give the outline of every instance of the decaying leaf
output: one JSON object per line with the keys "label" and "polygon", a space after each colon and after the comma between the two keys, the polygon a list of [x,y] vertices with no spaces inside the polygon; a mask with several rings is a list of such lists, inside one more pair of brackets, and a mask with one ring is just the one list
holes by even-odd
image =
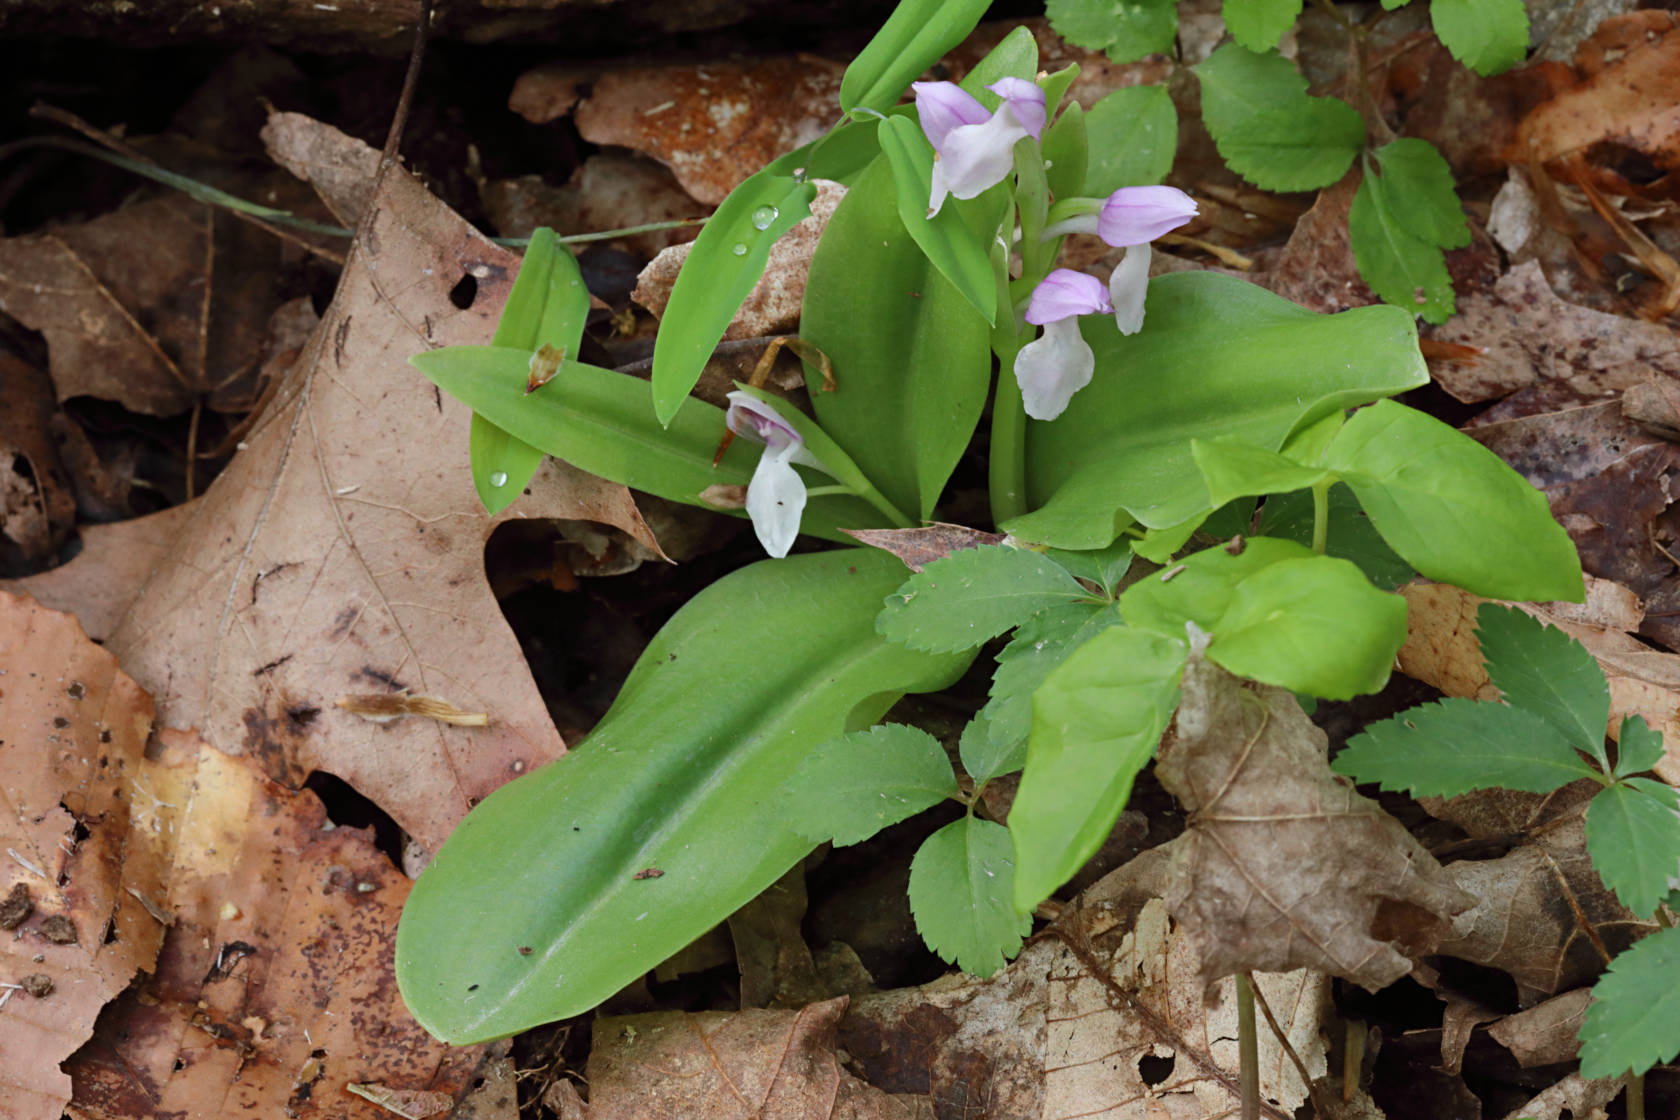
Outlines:
{"label": "decaying leaf", "polygon": [[1173,842],[1177,877],[1166,898],[1168,908],[1197,941],[1206,983],[1242,971],[1313,967],[1377,991],[1410,971],[1408,956],[1429,953],[1455,916],[1474,904],[1400,823],[1327,768],[1327,736],[1308,719],[1288,690],[1246,684],[1205,659],[1193,658],[1183,677],[1183,697],[1173,728],[1160,746],[1155,774],[1191,815],[1185,834]]}
{"label": "decaying leaf", "polygon": [[46,561],[64,540],[76,520],[76,501],[51,437],[51,420],[56,408],[52,384],[46,375],[12,354],[0,353],[0,566],[19,558],[31,569]]}
{"label": "decaying leaf", "polygon": [[377,723],[388,723],[410,716],[426,718],[455,726],[472,727],[488,726],[490,717],[485,713],[465,712],[442,698],[427,696],[415,696],[403,691],[392,693],[356,694],[339,697],[334,703],[336,707]]}
{"label": "decaying leaf", "polygon": [[849,535],[866,545],[883,549],[900,558],[911,571],[920,573],[925,565],[946,557],[959,550],[1003,543],[1007,536],[952,524],[934,522],[919,528],[886,530],[845,530]]}
{"label": "decaying leaf", "polygon": [[[486,183],[483,201],[497,230],[505,236],[526,236],[537,227],[546,226],[565,234],[587,233],[701,217],[708,209],[682,190],[669,169],[654,160],[626,153],[604,152],[588,156],[563,186],[552,186],[536,174]],[[698,225],[625,236],[607,241],[606,245],[632,251],[645,259],[674,244],[691,240],[698,234]]]}
{"label": "decaying leaf", "polygon": [[1523,1068],[1575,1060],[1580,1048],[1578,1034],[1591,998],[1588,989],[1577,989],[1552,998],[1526,1010],[1502,1019],[1489,1028],[1489,1034],[1508,1049]]}

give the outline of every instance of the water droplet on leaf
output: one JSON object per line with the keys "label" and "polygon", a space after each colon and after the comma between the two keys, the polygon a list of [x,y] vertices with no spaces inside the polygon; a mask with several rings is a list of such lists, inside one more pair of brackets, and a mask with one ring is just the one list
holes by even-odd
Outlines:
{"label": "water droplet on leaf", "polygon": [[742,256],[746,255],[748,248],[744,243],[736,243],[732,248],[733,255]]}
{"label": "water droplet on leaf", "polygon": [[499,488],[507,484],[508,477],[505,472],[498,471],[491,474],[489,478],[490,486]]}
{"label": "water droplet on leaf", "polygon": [[767,230],[779,215],[779,208],[765,204],[754,210],[750,216],[752,224],[758,230]]}

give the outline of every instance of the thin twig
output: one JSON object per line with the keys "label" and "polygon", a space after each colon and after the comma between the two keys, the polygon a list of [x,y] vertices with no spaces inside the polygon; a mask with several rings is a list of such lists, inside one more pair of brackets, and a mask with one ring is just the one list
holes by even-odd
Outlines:
{"label": "thin twig", "polygon": [[1254,983],[1250,972],[1249,978],[1255,1003],[1287,1056],[1301,1078],[1316,1116],[1323,1118],[1330,1115],[1319,1100],[1312,1079],[1303,1061],[1276,1019],[1258,984]]}

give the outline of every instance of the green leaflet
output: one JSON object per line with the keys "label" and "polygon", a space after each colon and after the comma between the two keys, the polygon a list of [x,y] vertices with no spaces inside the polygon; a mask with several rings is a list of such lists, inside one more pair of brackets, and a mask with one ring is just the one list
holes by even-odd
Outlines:
{"label": "green leaflet", "polygon": [[848,113],[859,107],[883,112],[895,105],[908,84],[957,45],[973,30],[988,7],[988,0],[901,0],[887,21],[844,72],[839,96],[841,108]]}
{"label": "green leaflet", "polygon": [[1121,622],[1120,614],[1108,603],[1074,603],[1046,609],[1022,624],[1008,644],[998,654],[988,703],[982,710],[990,743],[1000,746],[1025,745],[1032,726],[1032,697],[1048,675],[1089,639],[1104,630]]}
{"label": "green leaflet", "polygon": [[813,406],[820,423],[896,507],[913,518],[928,516],[977,425],[989,387],[987,322],[926,258],[899,218],[891,169],[884,158],[865,171],[840,203],[814,256],[805,291],[801,335],[831,358],[838,390],[813,393]]}
{"label": "green leaflet", "polygon": [[586,1011],[714,925],[766,887],[811,849],[811,843],[776,823],[782,788],[808,750],[838,734],[870,725],[904,692],[945,688],[965,669],[970,656],[919,654],[876,637],[872,617],[903,571],[897,559],[877,551],[845,550],[762,562],[723,578],[686,604],[650,643],[603,722],[562,759],[498,789],[468,815],[416,883],[398,927],[395,968],[405,1004],[427,1031],[454,1044],[484,1041]]}
{"label": "green leaflet", "polygon": [[1391,307],[1367,307],[1328,316],[1315,314],[1243,281],[1199,271],[1158,277],[1150,283],[1145,330],[1125,337],[1099,316],[1083,319],[1082,329],[1096,356],[1096,376],[1056,421],[1029,426],[1027,452],[1028,496],[1041,507],[1003,526],[1018,538],[1068,548],[1103,548],[1132,517],[1153,529],[1173,526],[1209,509],[1208,492],[1192,455],[1191,440],[1228,436],[1273,451],[1295,432],[1332,413],[1427,383],[1428,373],[1417,347],[1412,315]]}
{"label": "green leaflet", "polygon": [[1262,188],[1277,191],[1308,190],[1326,186],[1341,178],[1365,143],[1363,120],[1351,106],[1335,98],[1307,96],[1307,80],[1298,74],[1292,64],[1274,52],[1257,53],[1232,42],[1221,47],[1193,69],[1201,83],[1203,120],[1229,167]]}
{"label": "green leaflet", "polygon": [[1641,716],[1625,716],[1619,732],[1617,758],[1614,776],[1620,778],[1650,770],[1664,755],[1663,736],[1650,728]]}
{"label": "green leaflet", "polygon": [[1109,93],[1086,114],[1085,127],[1090,153],[1082,190],[1058,192],[1058,197],[1076,194],[1104,198],[1120,187],[1161,184],[1169,173],[1176,154],[1178,134],[1177,113],[1165,86],[1129,86]]}
{"label": "green leaflet", "polygon": [[1031,928],[1031,913],[1017,913],[1012,905],[1012,856],[1009,831],[1000,824],[966,815],[927,838],[912,861],[908,886],[909,903],[918,929],[927,945],[944,960],[957,963],[965,972],[984,978],[996,972],[1017,952]]}
{"label": "green leaflet", "polygon": [[1610,769],[1604,746],[1610,714],[1611,699],[1606,680],[1596,658],[1568,634],[1514,608],[1485,603],[1477,611],[1477,637],[1490,678],[1507,704],[1526,710],[1551,723],[1567,742],[1596,759],[1605,772]]}
{"label": "green leaflet", "polygon": [[[528,355],[546,344],[575,356],[589,310],[589,295],[572,252],[560,246],[553,230],[545,227],[534,231],[494,334],[492,346],[526,350]],[[541,463],[543,451],[515,438],[475,412],[471,423],[469,444],[471,471],[479,498],[489,513],[497,514],[519,496]]]}
{"label": "green leaflet", "polygon": [[1024,732],[1015,742],[1005,743],[993,739],[989,720],[982,713],[969,721],[959,739],[959,756],[962,766],[978,787],[997,777],[1017,771],[1024,765],[1026,738]]}
{"label": "green leaflet", "polygon": [[1430,13],[1435,32],[1456,58],[1483,76],[1490,76],[1511,68],[1525,59],[1529,37],[1528,13],[1523,0],[1431,0]]}
{"label": "green leaflet", "polygon": [[1444,323],[1454,312],[1455,296],[1442,249],[1468,246],[1471,237],[1455,192],[1451,171],[1438,151],[1426,141],[1406,138],[1394,141],[1375,152],[1376,167],[1367,156],[1364,174],[1348,215],[1350,240],[1360,274],[1383,300],[1412,311],[1433,323]]}
{"label": "green leaflet", "polygon": [[907,644],[911,648],[946,652],[971,649],[1021,623],[1044,609],[1091,597],[1062,567],[1039,553],[1005,546],[985,546],[961,550],[926,565],[889,596],[877,619],[877,631],[886,638]]}
{"label": "green leaflet", "polygon": [[1392,401],[1382,401],[1355,414],[1329,446],[1323,464],[1347,481],[1387,543],[1422,575],[1489,597],[1517,600],[1582,600],[1584,588],[1574,544],[1551,516],[1545,497],[1485,448],[1440,421]]}
{"label": "green leaflet", "polygon": [[1643,778],[1633,778],[1610,786],[1596,794],[1588,806],[1586,820],[1587,847],[1594,867],[1605,885],[1614,891],[1621,902],[1642,919],[1649,917],[1670,891],[1670,881],[1680,864],[1680,816],[1675,815],[1680,795],[1669,785]]}
{"label": "green leaflet", "polygon": [[1292,27],[1302,10],[1302,0],[1223,0],[1223,17],[1227,28],[1238,43],[1250,51],[1263,52],[1276,48],[1283,35]]}
{"label": "green leaflet", "polygon": [[1113,61],[1122,63],[1135,61],[1153,53],[1170,53],[1177,33],[1177,0],[1047,0],[1046,13],[1055,31],[1070,43],[1094,50],[1105,50]]}
{"label": "green leaflet", "polygon": [[669,425],[696,382],[734,314],[763,273],[770,248],[787,230],[809,215],[815,185],[765,171],[758,172],[735,188],[703,227],[679,273],[656,337],[652,371],[653,401],[659,422]]}
{"label": "green leaflet", "polygon": [[804,758],[786,785],[781,809],[783,822],[795,833],[815,843],[832,840],[838,847],[861,842],[878,832],[959,793],[948,756],[938,740],[924,730],[901,724],[885,724],[865,731],[853,732],[825,742]]}
{"label": "green leaflet", "polygon": [[1206,549],[1165,570],[1140,579],[1123,592],[1119,600],[1119,612],[1128,624],[1175,638],[1185,634],[1185,621],[1193,621],[1201,630],[1212,633],[1229,608],[1239,584],[1272,565],[1288,560],[1311,558],[1310,549],[1290,541],[1260,537],[1247,540],[1238,554],[1223,546]]}
{"label": "green leaflet", "polygon": [[1582,1040],[1580,1076],[1590,1079],[1613,1077],[1629,1071],[1640,1075],[1659,1062],[1672,1061],[1680,1051],[1680,1001],[1663,997],[1672,992],[1676,976],[1680,974],[1680,928],[1662,928],[1616,956],[1592,991],[1593,999],[1578,1037]]}
{"label": "green leaflet", "polygon": [[[934,153],[917,123],[903,116],[880,121],[879,143],[892,171],[899,220],[930,261],[990,325],[996,321],[996,287],[985,243],[964,221],[957,200],[947,199],[937,215],[928,218],[928,187],[932,176]],[[984,208],[994,230],[1001,215],[1001,207],[995,204]]]}

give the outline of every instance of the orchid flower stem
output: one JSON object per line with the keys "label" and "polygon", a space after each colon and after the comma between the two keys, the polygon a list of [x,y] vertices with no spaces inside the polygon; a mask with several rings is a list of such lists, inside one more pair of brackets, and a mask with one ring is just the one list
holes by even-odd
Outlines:
{"label": "orchid flower stem", "polygon": [[826,496],[853,495],[854,491],[847,486],[836,484],[824,486],[808,487],[806,493],[808,498],[814,498]]}
{"label": "orchid flower stem", "polygon": [[991,507],[994,523],[998,525],[1027,512],[1025,487],[1024,446],[1026,416],[1021,391],[1013,370],[1014,358],[1019,346],[998,350],[1000,364],[992,415],[989,481]]}
{"label": "orchid flower stem", "polygon": [[1314,520],[1313,525],[1312,550],[1319,555],[1325,554],[1327,546],[1329,509],[1328,496],[1332,481],[1328,480],[1312,486]]}
{"label": "orchid flower stem", "polygon": [[1239,972],[1236,976],[1238,1031],[1240,1104],[1242,1120],[1259,1120],[1259,1098],[1258,1040],[1255,1003],[1250,974]]}

